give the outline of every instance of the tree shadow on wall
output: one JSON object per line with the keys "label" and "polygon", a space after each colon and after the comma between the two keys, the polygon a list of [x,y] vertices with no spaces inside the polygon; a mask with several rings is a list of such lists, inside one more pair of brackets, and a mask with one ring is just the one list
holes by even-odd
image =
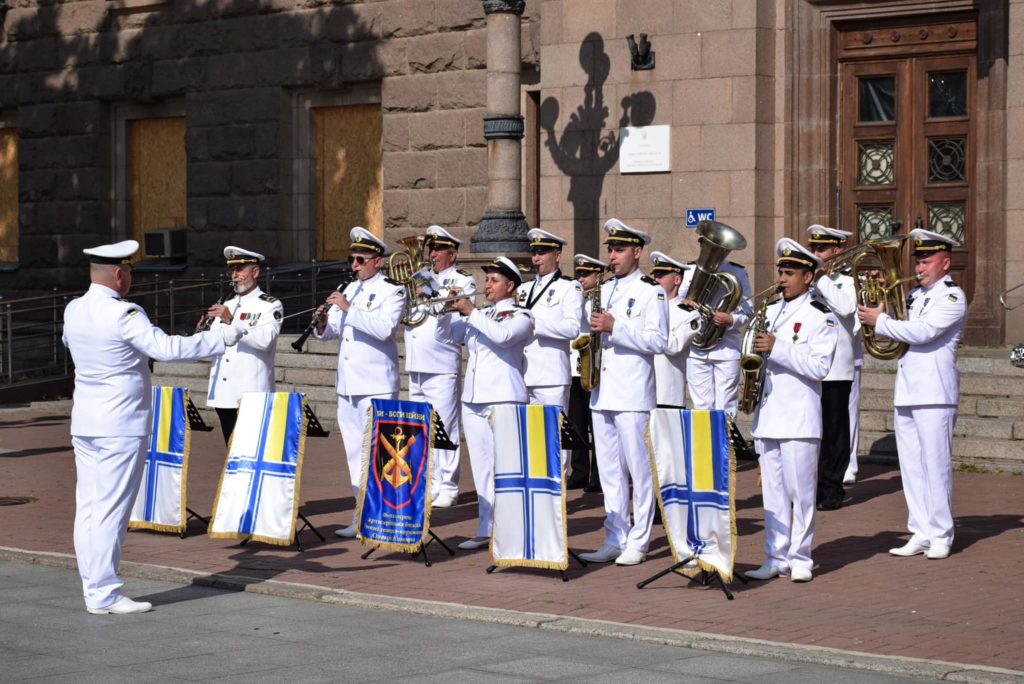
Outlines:
{"label": "tree shadow on wall", "polygon": [[[575,249],[593,256],[598,256],[600,207],[605,177],[618,161],[621,141],[617,130],[606,130],[611,112],[605,103],[604,86],[610,71],[610,56],[605,52],[603,37],[594,31],[588,35],[580,46],[579,63],[588,76],[583,101],[569,117],[560,134],[555,131],[560,112],[560,103],[555,97],[547,97],[540,106],[540,123],[545,133],[545,146],[561,172],[570,178],[567,198],[572,205]],[[654,119],[657,101],[650,91],[640,91],[623,97],[617,127],[649,125]]]}

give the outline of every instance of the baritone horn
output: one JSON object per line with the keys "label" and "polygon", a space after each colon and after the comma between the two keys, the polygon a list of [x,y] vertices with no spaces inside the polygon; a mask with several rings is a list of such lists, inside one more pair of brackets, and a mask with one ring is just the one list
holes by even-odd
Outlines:
{"label": "baritone horn", "polygon": [[421,296],[419,289],[418,274],[424,269],[430,267],[430,262],[423,259],[427,237],[422,235],[403,238],[399,241],[406,249],[393,253],[388,260],[388,276],[393,280],[403,285],[406,291],[406,303],[401,322],[408,327],[416,327],[423,324],[427,320],[428,314],[421,306]]}
{"label": "baritone horn", "polygon": [[[685,299],[693,301],[701,317],[701,326],[690,344],[697,349],[708,350],[718,343],[726,329],[714,323],[713,317],[716,312],[732,312],[739,304],[743,295],[741,282],[734,274],[719,272],[719,268],[731,251],[745,249],[747,242],[743,235],[733,228],[723,223],[705,220],[700,222],[696,229],[701,251],[695,262],[695,270]],[[716,302],[712,300],[720,288],[723,292]]]}

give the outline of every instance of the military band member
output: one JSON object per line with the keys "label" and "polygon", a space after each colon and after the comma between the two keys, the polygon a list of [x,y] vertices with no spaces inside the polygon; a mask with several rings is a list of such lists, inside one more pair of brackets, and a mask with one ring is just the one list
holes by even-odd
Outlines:
{"label": "military band member", "polygon": [[908,528],[912,536],[905,545],[889,550],[894,556],[910,556],[924,553],[930,559],[943,559],[949,555],[954,536],[952,509],[952,441],[959,400],[959,374],[956,364],[957,347],[965,326],[967,307],[965,292],[948,277],[951,266],[951,251],[957,242],[943,235],[917,228],[910,235],[919,285],[909,292],[908,320],[896,320],[880,308],[858,307],[861,324],[875,326],[876,334],[907,343],[910,347],[898,364],[895,392],[895,428],[901,475],[908,511]]}
{"label": "military band member", "polygon": [[533,281],[521,284],[517,289],[518,305],[530,310],[534,323],[533,338],[526,349],[525,381],[529,392],[529,403],[567,407],[571,378],[569,356],[570,342],[579,336],[582,312],[582,289],[579,283],[562,275],[558,265],[565,240],[539,228],[528,231],[532,263],[537,276]]}
{"label": "military band member", "polygon": [[[585,439],[589,448],[583,447],[572,450],[571,457],[572,472],[567,481],[567,489],[582,489],[586,492],[601,492],[596,464],[594,460],[592,421],[590,407],[590,392],[584,389],[581,381],[580,352],[570,347],[570,366],[572,375],[567,416],[579,435]],[[602,275],[607,269],[607,264],[584,254],[575,254],[574,259],[574,275],[584,294],[584,308],[588,294],[598,286]],[[581,335],[590,334],[589,316],[583,315],[581,322]]]}
{"label": "military band member", "polygon": [[816,472],[822,427],[821,404],[821,381],[827,376],[835,350],[839,323],[827,306],[812,298],[809,290],[821,261],[795,241],[784,237],[776,245],[778,271],[782,297],[767,308],[767,332],[755,336],[754,350],[766,355],[764,383],[759,404],[755,411],[752,431],[760,456],[761,479],[765,521],[765,562],[760,568],[744,573],[747,577],[762,580],[789,573],[794,582],[811,581],[813,564],[811,554],[815,521]]}
{"label": "military band member", "polygon": [[273,296],[263,293],[258,284],[265,257],[261,254],[230,245],[223,250],[235,295],[220,304],[211,305],[205,316],[213,320],[209,328],[216,329],[226,324],[244,327],[247,333],[236,345],[228,348],[223,355],[216,358],[211,365],[207,402],[207,406],[215,408],[220,421],[224,440],[228,443],[236,422],[241,395],[245,392],[274,392],[276,387],[274,366],[277,340],[283,319],[283,304]]}
{"label": "military band member", "polygon": [[459,544],[459,549],[472,550],[487,546],[492,535],[494,492],[494,441],[489,421],[494,405],[511,403],[518,404],[526,403],[527,391],[523,377],[523,353],[532,336],[533,323],[530,311],[517,305],[514,294],[521,281],[519,270],[507,257],[497,257],[493,262],[482,267],[487,276],[484,287],[487,300],[492,306],[476,309],[472,298],[456,299],[453,306],[461,317],[448,314],[440,317],[435,333],[440,340],[450,343],[465,343],[468,353],[467,371],[462,396],[462,419],[478,500],[479,523],[476,536]]}
{"label": "military band member", "polygon": [[[665,293],[654,280],[639,272],[639,258],[650,237],[616,219],[609,219],[604,226],[610,271],[614,275],[601,289],[603,312],[590,312],[591,330],[602,333],[600,382],[591,395],[596,456],[606,511],[604,544],[595,552],[580,554],[583,559],[592,562],[615,562],[619,565],[633,565],[643,562],[648,547],[654,511],[653,481],[645,438],[651,410],[657,407],[653,357],[665,351],[668,335],[668,314]],[[630,477],[632,481],[633,524],[630,524]]]}
{"label": "military band member", "polygon": [[[851,457],[850,421],[853,379],[858,367],[863,364],[863,349],[859,334],[860,326],[856,316],[857,302],[853,275],[837,272],[829,276],[824,268],[818,270],[811,294],[830,308],[840,324],[837,336],[836,351],[828,374],[822,383],[822,412],[823,428],[818,467],[817,510],[835,510],[840,508],[845,497],[844,480]],[[843,251],[851,232],[815,224],[808,227],[808,243],[811,251],[822,261],[838,256]]]}
{"label": "military band member", "polygon": [[[328,297],[329,313],[321,319],[315,335],[320,340],[340,339],[336,383],[338,402],[337,419],[345,450],[353,494],[358,501],[361,472],[363,436],[372,398],[398,400],[399,384],[396,332],[405,307],[405,287],[380,273],[386,244],[363,227],[355,227],[350,231],[351,253],[349,260],[357,279],[346,287],[343,293],[334,292]],[[349,526],[336,530],[335,535],[342,537],[355,537],[356,528],[354,520]]]}
{"label": "military band member", "polygon": [[[691,346],[687,359],[687,380],[693,409],[723,409],[732,417],[736,415],[738,403],[740,346],[742,341],[742,334],[751,313],[748,299],[751,294],[751,287],[745,266],[728,261],[722,263],[717,272],[735,275],[741,284],[743,301],[732,313],[718,311],[714,315],[715,325],[726,326],[726,330],[715,346],[706,350]],[[713,304],[721,300],[724,290],[720,284],[709,301]],[[686,293],[690,283],[688,277],[681,285],[681,291]]]}
{"label": "military band member", "polygon": [[[405,328],[405,354],[406,370],[409,375],[409,397],[411,401],[430,403],[442,421],[451,439],[458,446],[460,431],[459,408],[459,384],[461,369],[462,347],[459,343],[439,341],[434,334],[438,319],[429,315],[420,326]],[[476,282],[469,273],[456,267],[460,241],[440,226],[433,225],[428,228],[426,246],[431,264],[430,272],[426,275],[438,284],[442,296],[455,288],[468,295],[476,291]],[[457,500],[458,490],[460,451],[456,445],[456,449],[434,449],[436,459],[431,486],[432,506],[440,508],[453,506]]]}
{"label": "military band member", "polygon": [[654,360],[658,407],[681,408],[685,406],[687,356],[692,338],[698,332],[700,315],[696,310],[688,311],[678,307],[686,295],[679,290],[688,267],[684,264],[659,251],[651,253],[652,268],[651,275],[665,291],[668,302],[668,342],[664,353],[656,355]]}
{"label": "military band member", "polygon": [[152,324],[141,307],[124,299],[132,284],[131,258],[140,247],[135,240],[128,241],[83,250],[90,258],[90,287],[84,295],[71,301],[64,311],[63,343],[70,351],[75,367],[75,385],[70,429],[77,473],[74,543],[87,611],[93,614],[123,614],[149,611],[151,603],[134,601],[122,593],[123,582],[117,574],[131,509],[138,493],[151,430],[152,392],[149,360],[182,361],[204,358],[224,353],[225,348],[238,342],[243,330],[229,326],[188,337],[168,336]]}

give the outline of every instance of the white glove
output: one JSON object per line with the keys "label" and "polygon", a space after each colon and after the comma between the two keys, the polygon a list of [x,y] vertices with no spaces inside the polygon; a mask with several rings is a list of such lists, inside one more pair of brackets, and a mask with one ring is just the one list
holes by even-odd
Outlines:
{"label": "white glove", "polygon": [[246,332],[244,329],[240,329],[232,325],[224,325],[219,328],[223,340],[226,347],[234,346]]}

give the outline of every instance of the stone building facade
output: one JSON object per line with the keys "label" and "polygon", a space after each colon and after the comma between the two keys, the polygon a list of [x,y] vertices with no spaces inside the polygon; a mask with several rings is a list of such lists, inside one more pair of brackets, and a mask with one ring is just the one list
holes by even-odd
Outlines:
{"label": "stone building facade", "polygon": [[[1024,168],[1024,0],[526,0],[522,26],[523,208],[527,221],[571,238],[571,250],[600,252],[599,225],[611,215],[651,232],[656,248],[690,260],[698,250],[684,219],[688,209],[709,208],[748,238],[749,247],[731,257],[750,267],[756,288],[771,282],[775,240],[785,235],[801,238],[811,222],[844,227],[867,239],[920,225],[948,232],[965,243],[955,254],[955,275],[971,297],[968,341],[985,345],[1024,339],[1024,315],[1003,310],[997,295],[1024,279],[1024,196],[1014,190]],[[215,264],[222,245],[235,241],[258,245],[278,262],[342,257],[349,226],[362,221],[392,242],[438,222],[468,240],[487,208],[488,153],[483,131],[487,87],[486,16],[478,0],[330,2],[326,0],[215,0],[178,4],[162,0],[6,0],[0,52],[0,290],[78,286],[82,246],[162,228],[186,231],[189,264]],[[668,127],[668,171],[623,173],[622,132]],[[646,34],[654,59],[653,69],[635,69],[627,37]]]}

